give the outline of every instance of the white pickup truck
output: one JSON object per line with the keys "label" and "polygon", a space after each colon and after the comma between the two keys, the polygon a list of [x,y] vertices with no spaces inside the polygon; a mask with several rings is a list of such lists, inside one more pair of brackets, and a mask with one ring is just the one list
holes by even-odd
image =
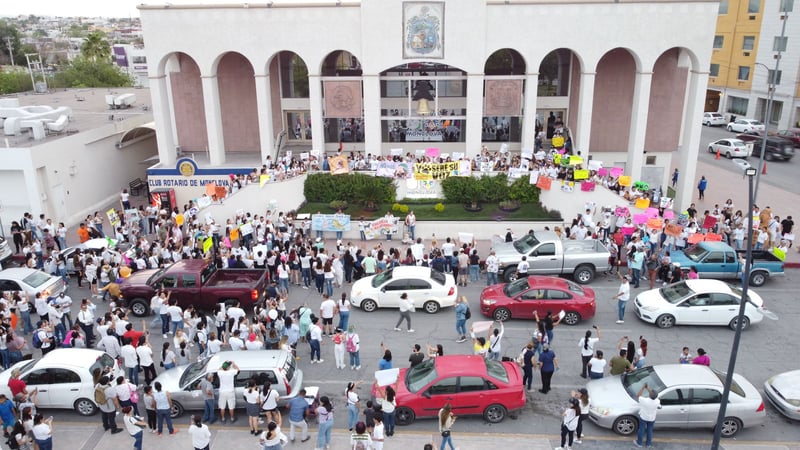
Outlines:
{"label": "white pickup truck", "polygon": [[507,282],[514,281],[517,277],[517,266],[521,261],[522,256],[526,256],[529,264],[528,274],[543,275],[572,275],[576,283],[587,284],[593,280],[597,271],[604,271],[608,269],[609,252],[603,243],[595,239],[579,240],[561,240],[553,231],[542,231],[528,234],[512,242],[493,246],[500,263],[500,273]]}

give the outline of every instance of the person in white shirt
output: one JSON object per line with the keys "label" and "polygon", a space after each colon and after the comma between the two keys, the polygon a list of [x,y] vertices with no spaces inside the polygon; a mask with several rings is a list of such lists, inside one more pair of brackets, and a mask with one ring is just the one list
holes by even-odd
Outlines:
{"label": "person in white shirt", "polygon": [[501,320],[499,329],[495,327],[489,337],[489,347],[488,351],[487,358],[488,359],[499,361],[501,360],[502,350],[501,344],[504,333],[504,325]]}
{"label": "person in white shirt", "polygon": [[323,294],[323,300],[320,306],[320,316],[322,319],[323,324],[322,327],[323,331],[323,335],[327,333],[332,336],[334,329],[333,324],[333,320],[336,308],[336,302],[327,294]]}
{"label": "person in white shirt", "polygon": [[528,276],[529,264],[527,260],[527,257],[523,255],[520,262],[517,266],[516,272],[517,278],[527,277]]}
{"label": "person in white shirt", "polygon": [[231,337],[228,342],[230,346],[232,351],[239,351],[243,349],[245,345],[243,340],[239,337],[241,333],[239,329],[235,329],[233,332]]}
{"label": "person in white shirt", "polygon": [[120,349],[120,355],[123,359],[128,378],[133,382],[134,386],[139,384],[139,378],[138,374],[139,368],[138,355],[130,337],[123,337],[123,345]]}
{"label": "person in white shirt", "polygon": [[182,310],[175,300],[171,300],[167,309],[167,314],[169,315],[170,321],[172,325],[172,329],[171,334],[175,334],[178,328],[179,329],[183,330],[184,328],[183,312]]}
{"label": "person in white shirt", "polygon": [[624,323],[624,319],[625,309],[628,301],[630,297],[630,290],[629,277],[618,274],[621,280],[621,284],[619,288],[618,292],[612,299],[618,299],[618,319],[616,322],[618,325]]}
{"label": "person in white shirt", "polygon": [[[654,425],[656,419],[657,411],[661,406],[656,391],[650,389],[646,382],[637,394],[639,406],[639,428],[637,438],[634,442],[637,447],[641,447],[646,434],[646,440],[645,444],[649,449],[652,445],[652,440]],[[646,389],[648,392],[648,396],[641,395]]]}
{"label": "person in white shirt", "polygon": [[192,445],[195,450],[209,450],[211,435],[207,425],[203,424],[200,416],[196,415],[195,414],[192,425],[187,430],[192,439]]}
{"label": "person in white shirt", "polygon": [[219,381],[219,403],[221,422],[223,424],[227,422],[225,411],[226,405],[229,412],[231,423],[235,422],[237,419],[234,414],[236,403],[234,384],[234,379],[239,372],[239,368],[235,362],[227,361],[222,363],[220,370],[216,371]]}
{"label": "person in white shirt", "polygon": [[[225,312],[229,321],[229,323],[233,325],[239,323],[239,320],[246,315],[245,311],[241,307],[239,302],[237,301],[234,306],[228,307]],[[229,329],[229,332],[233,330]]]}
{"label": "person in white shirt", "polygon": [[409,299],[407,293],[403,292],[400,297],[399,308],[400,316],[395,326],[394,331],[401,331],[400,327],[401,323],[405,320],[407,324],[407,331],[412,334],[414,331],[411,326],[411,314],[414,310],[414,305],[413,300]]}
{"label": "person in white shirt", "polygon": [[589,369],[589,377],[592,379],[596,379],[603,378],[604,374],[605,367],[607,366],[607,360],[604,359],[604,355],[601,350],[597,350],[594,357],[592,357],[587,365]]}
{"label": "person in white shirt", "polygon": [[485,262],[486,266],[487,278],[487,287],[498,283],[499,261],[494,250],[491,250],[490,253]]}
{"label": "person in white shirt", "polygon": [[145,383],[149,385],[156,377],[156,372],[153,357],[153,352],[147,336],[140,336],[138,344],[136,348],[136,354],[138,357],[138,363],[140,367],[142,367],[144,373]]}
{"label": "person in white shirt", "polygon": [[591,330],[587,330],[584,338],[579,341],[579,345],[582,362],[581,378],[587,378],[587,366],[594,353],[594,345],[600,340],[600,331],[598,327],[594,326],[597,331],[598,337],[594,338],[593,339]]}

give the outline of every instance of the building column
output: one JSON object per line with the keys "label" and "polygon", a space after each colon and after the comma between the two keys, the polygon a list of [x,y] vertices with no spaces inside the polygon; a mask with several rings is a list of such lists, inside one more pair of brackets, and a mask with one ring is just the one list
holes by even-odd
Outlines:
{"label": "building column", "polygon": [[149,77],[149,87],[153,101],[152,106],[153,116],[156,128],[156,135],[159,159],[162,166],[170,167],[176,163],[177,151],[173,136],[173,132],[170,103],[167,85],[167,75],[161,75],[159,76]]}
{"label": "building column", "polygon": [[482,139],[483,98],[484,82],[484,74],[468,74],[467,79],[466,129],[465,144],[465,156],[472,158],[479,153],[481,149]]}
{"label": "building column", "polygon": [[325,143],[323,117],[323,97],[321,80],[319,75],[309,75],[309,97],[311,118],[312,140],[312,150],[318,150],[324,158],[325,153]]}
{"label": "building column", "polygon": [[273,129],[272,104],[270,84],[270,76],[268,72],[267,74],[258,74],[254,75],[255,81],[256,96],[257,104],[261,158],[262,164],[268,156],[272,156],[274,150],[273,147],[274,140]]}
{"label": "building column", "polygon": [[[679,150],[673,154],[673,160],[677,159],[675,165],[679,170],[679,180],[676,186],[677,192],[674,201],[674,210],[683,211],[692,203],[692,197],[696,183],[696,164],[699,150],[702,128],[701,124],[705,100],[705,92],[710,72],[700,72],[692,70],[689,73],[688,94],[683,115],[682,145]],[[667,176],[671,179],[672,170],[667,170]]]}
{"label": "building column", "polygon": [[641,178],[644,155],[644,146],[646,134],[646,127],[648,118],[650,94],[652,78],[652,72],[636,72],[634,93],[631,111],[631,119],[630,132],[627,152],[626,173],[630,175],[633,181],[639,181]]}
{"label": "building column", "polygon": [[590,143],[595,81],[596,72],[582,72],[580,76],[578,106],[576,126],[576,130],[573,130],[574,136],[573,148],[581,153],[581,156],[586,160],[588,160],[590,149]]}
{"label": "building column", "polygon": [[523,113],[524,113],[523,122],[521,149],[534,149],[535,145],[536,129],[535,129],[538,94],[538,73],[530,73],[526,75],[524,85],[525,87]]}
{"label": "building column", "polygon": [[381,98],[379,74],[362,75],[363,85],[363,102],[364,132],[365,130],[364,145],[365,153],[371,153],[374,155],[382,155],[381,114]]}
{"label": "building column", "polygon": [[221,112],[221,108],[219,100],[219,89],[218,80],[216,75],[206,75],[201,77],[208,138],[208,153],[211,166],[219,166],[225,163],[226,156],[225,152]]}

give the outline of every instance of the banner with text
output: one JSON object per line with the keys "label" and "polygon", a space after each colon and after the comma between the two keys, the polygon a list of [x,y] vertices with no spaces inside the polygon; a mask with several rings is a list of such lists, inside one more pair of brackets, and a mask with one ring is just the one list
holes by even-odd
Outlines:
{"label": "banner with text", "polygon": [[350,215],[342,214],[313,214],[311,220],[311,228],[315,231],[349,231],[351,226]]}

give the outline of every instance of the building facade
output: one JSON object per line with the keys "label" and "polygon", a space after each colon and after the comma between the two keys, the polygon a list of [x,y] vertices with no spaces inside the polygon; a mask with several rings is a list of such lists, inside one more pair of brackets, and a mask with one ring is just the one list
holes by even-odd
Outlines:
{"label": "building facade", "polygon": [[[719,5],[719,11],[709,74],[709,83],[706,95],[705,111],[721,112],[726,116],[748,117],[767,122],[767,106],[770,89],[774,86],[772,109],[768,126],[779,130],[797,126],[800,116],[800,53],[797,49],[800,42],[800,16],[792,17],[794,0],[722,0]],[[777,73],[775,70],[779,49],[781,54]]]}
{"label": "building facade", "polygon": [[[665,185],[673,166],[680,169],[684,180],[693,180],[718,2],[691,0],[578,0],[560,3],[549,0],[452,0],[434,1],[366,0],[307,4],[272,2],[265,4],[140,6],[161,165],[171,168],[182,151],[207,153],[211,167],[250,155],[255,165],[274,153],[277,135],[314,151],[353,150],[382,155],[401,148],[402,154],[437,146],[442,153],[475,156],[483,146],[513,151],[533,148],[537,130],[548,132],[559,120],[572,131],[574,149],[609,166],[624,166],[632,178]],[[678,193],[677,206],[689,203],[692,181]]]}

